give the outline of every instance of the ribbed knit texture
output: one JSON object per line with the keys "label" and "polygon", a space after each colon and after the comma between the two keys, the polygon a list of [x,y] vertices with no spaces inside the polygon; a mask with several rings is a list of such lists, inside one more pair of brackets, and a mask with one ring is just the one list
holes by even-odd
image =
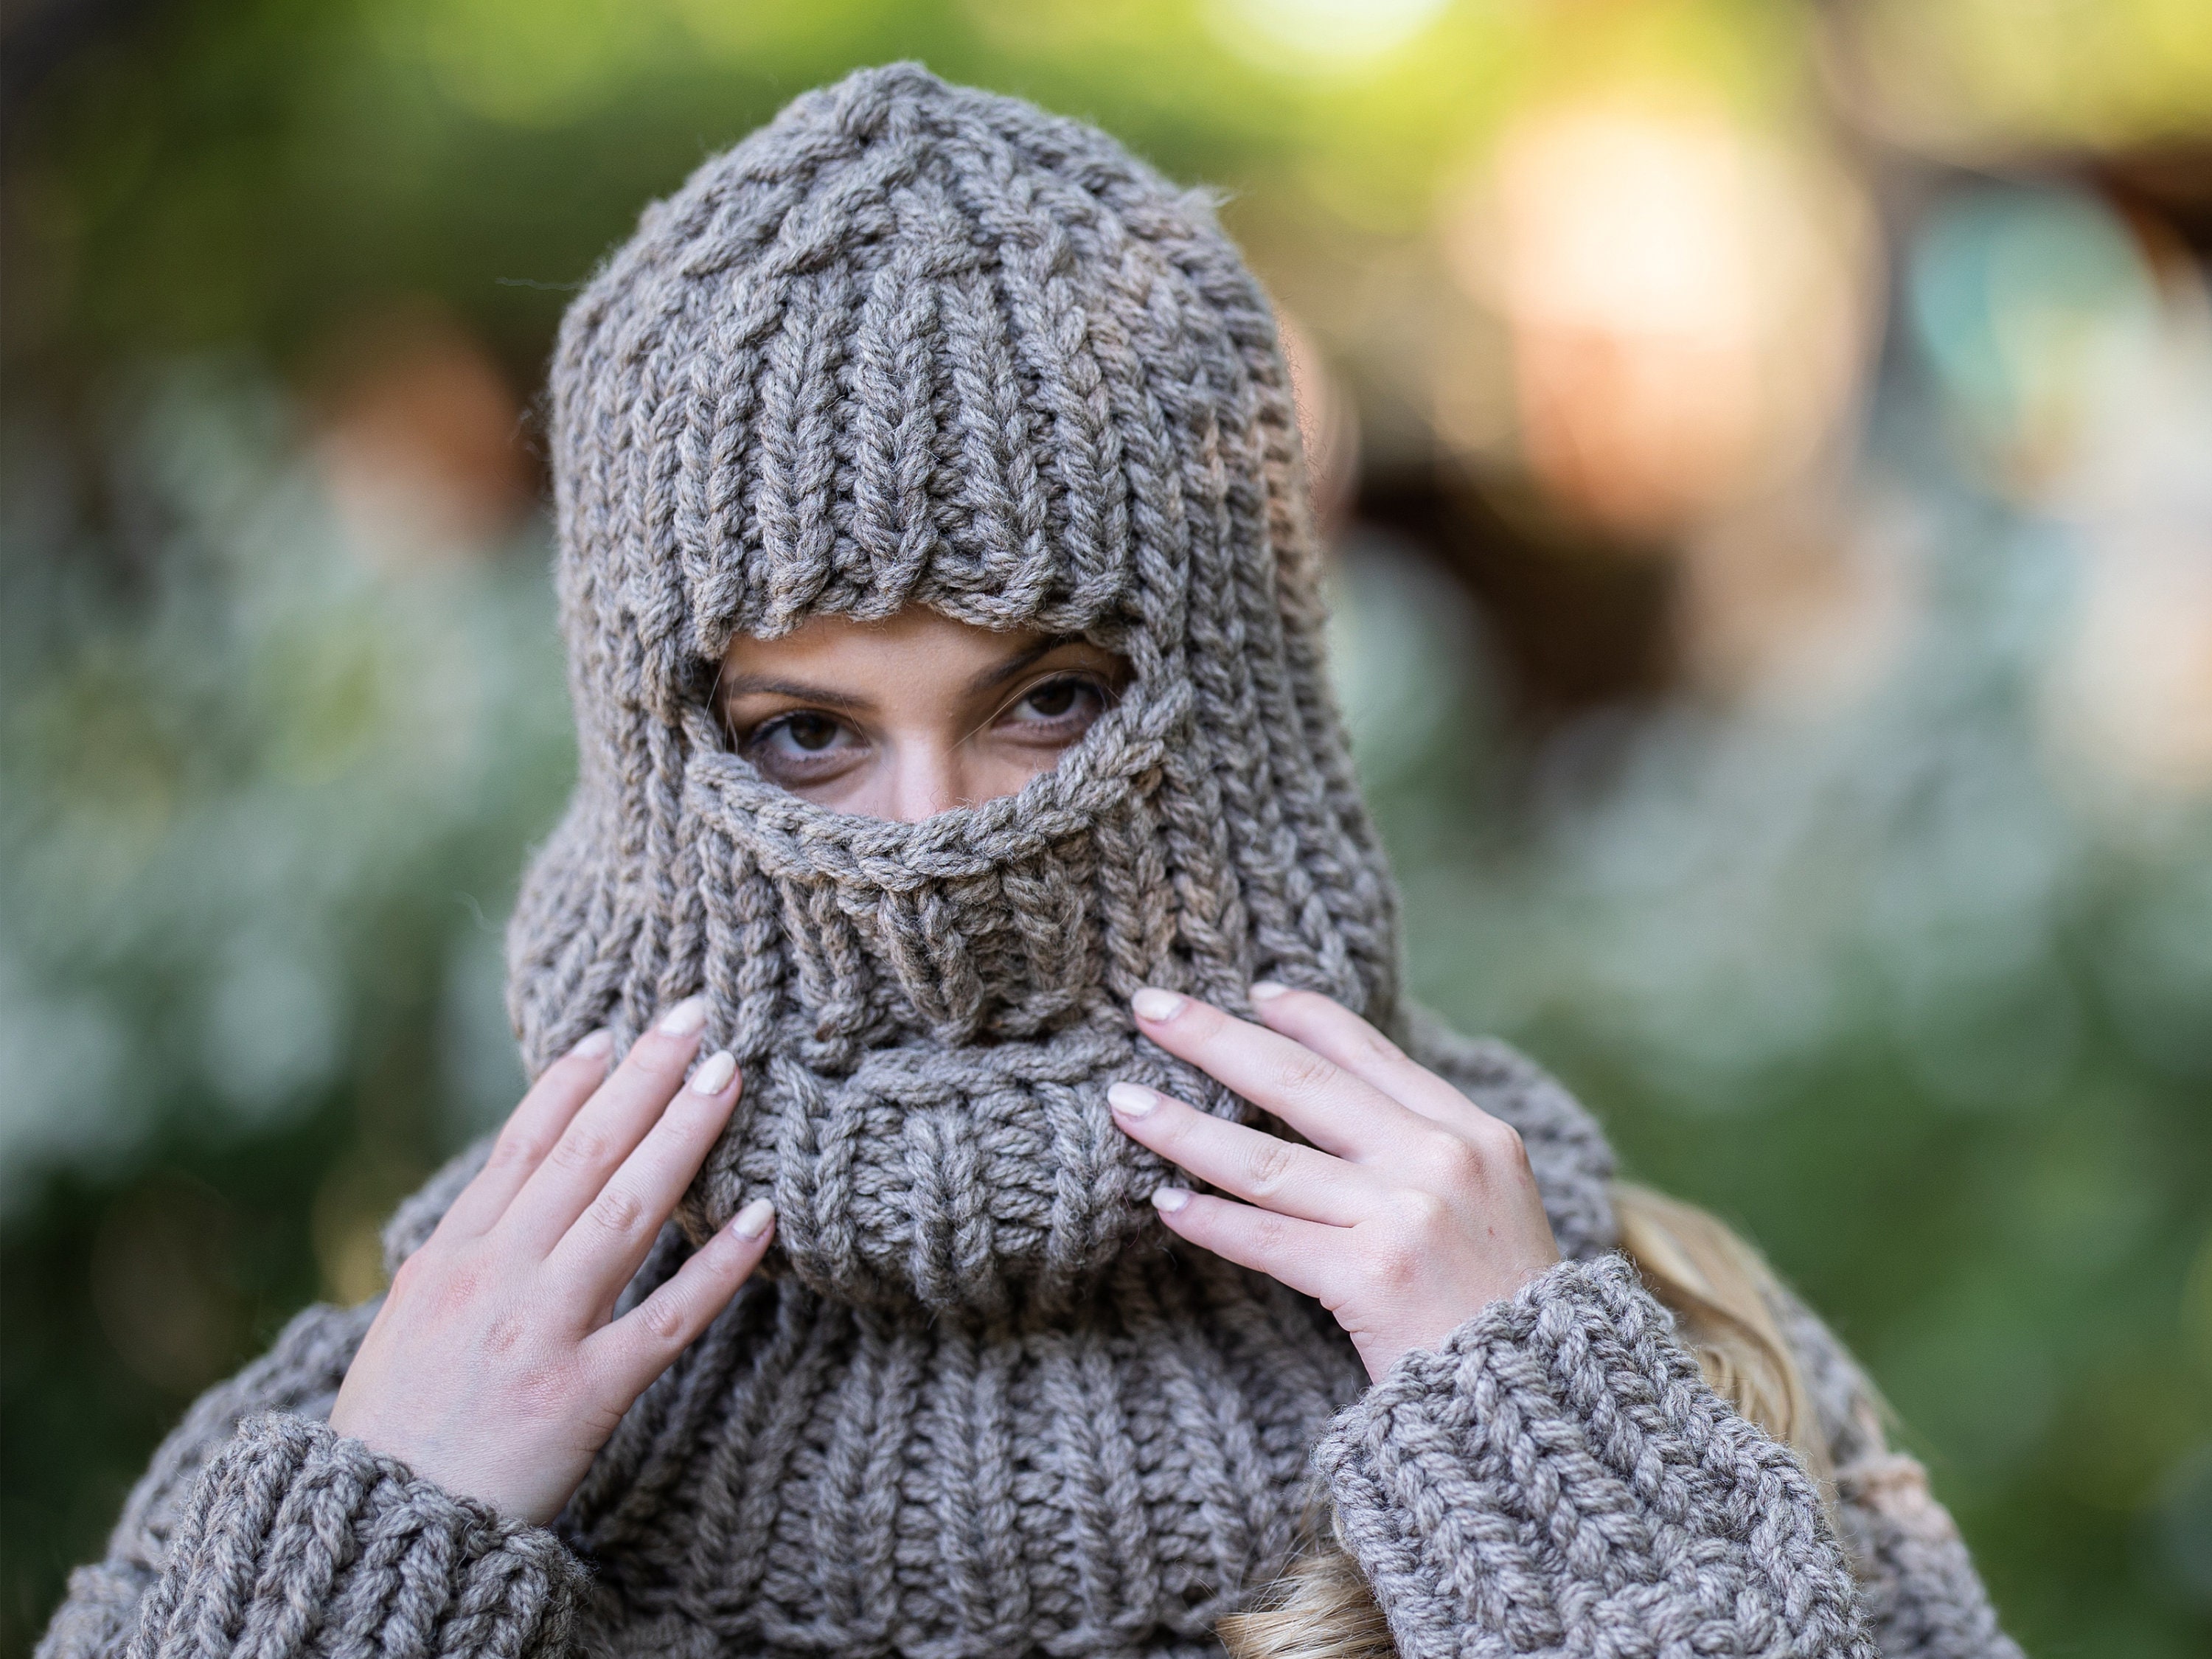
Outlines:
{"label": "ribbed knit texture", "polygon": [[[1871,1654],[1847,1560],[1792,1456],[1715,1401],[1618,1257],[1602,1137],[1569,1097],[1509,1049],[1451,1037],[1400,1000],[1394,894],[1322,670],[1320,592],[1290,390],[1270,306],[1201,198],[1176,191],[1097,131],[900,65],[807,94],[653,210],[569,312],[551,377],[562,599],[581,762],[570,811],[531,867],[510,934],[510,1004],[532,1072],[601,1023],[626,1043],[668,1002],[704,990],[708,1043],[734,1049],[747,1075],[737,1115],[631,1294],[643,1294],[749,1197],[775,1199],[776,1248],[729,1310],[628,1415],[553,1530],[508,1526],[319,1427],[364,1317],[311,1311],[268,1360],[194,1409],[52,1626],[46,1653],[589,1653],[1085,1659],[1212,1652],[1214,1622],[1281,1570],[1321,1469],[1408,1659],[1473,1652]],[[1565,1264],[1372,1389],[1327,1312],[1264,1278],[1169,1245],[1144,1198],[1167,1171],[1113,1126],[1103,1089],[1137,1078],[1228,1115],[1250,1109],[1136,1036],[1126,1000],[1150,982],[1239,1008],[1262,975],[1340,998],[1523,1134]],[[852,818],[787,796],[734,753],[710,706],[715,668],[733,630],[773,635],[823,614],[882,618],[915,603],[977,624],[1080,633],[1127,659],[1127,691],[1057,766],[1012,797],[907,825]],[[1898,1655],[2005,1655],[1961,1550],[1861,1505],[1874,1611]],[[418,1245],[473,1169],[465,1158],[394,1218],[394,1253]]]}
{"label": "ribbed knit texture", "polygon": [[1577,1650],[1582,1632],[1635,1633],[1653,1653],[1705,1651],[1723,1631],[1728,1651],[1871,1659],[1876,1650],[1856,1614],[1855,1585],[1821,1518],[1816,1491],[1796,1459],[1717,1399],[1626,1262],[1617,1256],[1558,1270],[1460,1328],[1440,1352],[1411,1354],[1331,1429],[1316,1455],[1336,1498],[1344,1542],[1364,1567],[1404,1659],[1447,1659]]}
{"label": "ribbed knit texture", "polygon": [[[671,1000],[703,988],[712,1002],[707,1042],[731,1048],[749,1078],[738,1121],[685,1213],[697,1237],[757,1192],[778,1203],[778,1263],[825,1294],[989,1311],[1021,1292],[1079,1288],[1150,1221],[1142,1199],[1164,1171],[1111,1125],[1102,1090],[1124,1076],[1231,1110],[1224,1091],[1136,1039],[1126,999],[1149,982],[1237,1005],[1258,975],[1327,991],[1389,1025],[1396,1019],[1394,896],[1322,670],[1318,550],[1307,519],[1291,392],[1267,301],[1200,199],[1177,192],[1096,130],[894,67],[808,94],[658,207],[568,313],[551,378],[563,605],[581,770],[569,812],[528,876],[511,935],[511,1004],[532,1069],[601,1023],[626,1040]],[[906,824],[852,817],[790,796],[734,754],[709,705],[715,666],[733,629],[773,635],[814,615],[884,617],[912,603],[980,625],[1085,633],[1128,659],[1129,687],[1064,762],[1013,796]]]}

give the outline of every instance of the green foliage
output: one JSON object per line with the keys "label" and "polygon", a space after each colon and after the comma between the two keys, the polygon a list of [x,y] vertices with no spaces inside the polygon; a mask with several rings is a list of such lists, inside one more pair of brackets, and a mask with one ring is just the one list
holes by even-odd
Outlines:
{"label": "green foliage", "polygon": [[193,1394],[252,1355],[307,1299],[372,1291],[375,1219],[461,1139],[512,1106],[521,1080],[501,1011],[497,930],[526,841],[544,829],[563,793],[573,757],[540,538],[488,565],[380,574],[349,545],[288,443],[282,404],[260,378],[200,364],[139,388],[109,442],[123,509],[156,532],[143,587],[128,604],[100,591],[49,468],[20,440],[9,449],[12,574],[0,806],[0,1048],[8,1076],[0,1127],[7,1305],[4,1518],[9,1539],[0,1649],[21,1650],[45,1620],[67,1566],[91,1553],[154,1443]]}

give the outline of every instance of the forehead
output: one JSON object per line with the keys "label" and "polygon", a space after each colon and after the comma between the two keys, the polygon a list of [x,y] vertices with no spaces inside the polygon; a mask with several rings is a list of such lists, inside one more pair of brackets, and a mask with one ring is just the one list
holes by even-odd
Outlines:
{"label": "forehead", "polygon": [[951,617],[924,606],[908,605],[886,619],[863,622],[841,615],[818,615],[786,633],[766,639],[744,634],[732,635],[723,658],[726,667],[737,670],[896,667],[925,672],[941,667],[963,672],[1033,649],[1049,636],[1036,628],[993,629]]}

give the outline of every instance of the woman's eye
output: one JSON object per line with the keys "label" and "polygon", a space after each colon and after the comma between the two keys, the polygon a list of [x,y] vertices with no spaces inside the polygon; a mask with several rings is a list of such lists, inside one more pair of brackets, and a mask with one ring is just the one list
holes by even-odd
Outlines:
{"label": "woman's eye", "polygon": [[1052,719],[1061,718],[1073,708],[1083,688],[1073,681],[1062,681],[1049,684],[1030,693],[1025,700],[1025,706],[1036,714]]}
{"label": "woman's eye", "polygon": [[836,721],[818,714],[803,714],[793,716],[782,723],[781,728],[794,746],[805,751],[816,752],[827,749],[836,738],[839,728]]}
{"label": "woman's eye", "polygon": [[799,710],[777,716],[755,726],[744,737],[740,746],[744,754],[771,775],[826,761],[842,759],[863,745],[860,738],[843,720],[817,711]]}
{"label": "woman's eye", "polygon": [[1109,704],[1108,692],[1093,678],[1079,675],[1066,675],[1044,681],[1025,692],[1010,708],[1006,721],[1018,727],[1029,727],[1039,734],[1070,739],[1089,727]]}

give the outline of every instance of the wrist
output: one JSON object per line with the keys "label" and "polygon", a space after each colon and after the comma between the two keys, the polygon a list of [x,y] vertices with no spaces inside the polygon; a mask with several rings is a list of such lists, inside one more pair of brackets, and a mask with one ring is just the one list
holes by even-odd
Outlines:
{"label": "wrist", "polygon": [[1378,1382],[1401,1360],[1413,1353],[1437,1353],[1445,1350],[1455,1334],[1491,1310],[1510,1303],[1523,1290],[1560,1266],[1562,1257],[1547,1232],[1540,1249],[1533,1249],[1516,1262],[1487,1264],[1482,1271],[1447,1275],[1448,1281],[1438,1291],[1402,1309],[1397,1316],[1375,1319],[1366,1331],[1354,1331],[1354,1340],[1372,1382]]}
{"label": "wrist", "polygon": [[550,1456],[501,1455],[477,1413],[468,1413],[465,1420],[436,1424],[387,1412],[365,1401],[349,1398],[343,1387],[327,1423],[332,1432],[360,1445],[371,1455],[391,1462],[459,1500],[480,1504],[513,1522],[539,1527],[549,1523],[566,1503],[582,1472],[565,1480],[566,1462]]}

